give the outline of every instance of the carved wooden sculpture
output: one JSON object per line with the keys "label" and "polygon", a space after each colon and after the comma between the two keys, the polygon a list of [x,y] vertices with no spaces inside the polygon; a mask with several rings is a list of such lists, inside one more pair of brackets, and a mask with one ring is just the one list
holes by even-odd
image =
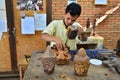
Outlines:
{"label": "carved wooden sculpture", "polygon": [[43,55],[42,62],[44,70],[45,73],[50,74],[54,72],[55,66],[55,56],[52,51],[50,47],[48,46],[44,54]]}
{"label": "carved wooden sculpture", "polygon": [[74,57],[74,68],[76,75],[81,76],[87,76],[87,74],[89,67],[90,63],[89,62],[89,58],[86,53],[85,49],[81,48],[78,52]]}
{"label": "carved wooden sculpture", "polygon": [[53,47],[53,51],[56,56],[56,62],[58,65],[62,65],[67,64],[70,62],[70,57],[71,57],[67,47],[66,46],[65,50],[62,50],[62,49],[58,51],[55,45]]}

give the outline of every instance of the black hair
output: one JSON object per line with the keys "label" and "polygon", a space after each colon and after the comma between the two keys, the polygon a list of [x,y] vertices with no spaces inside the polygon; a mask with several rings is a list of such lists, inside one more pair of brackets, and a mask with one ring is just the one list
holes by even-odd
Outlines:
{"label": "black hair", "polygon": [[65,13],[70,13],[70,15],[74,16],[78,15],[78,18],[80,16],[81,12],[81,6],[78,4],[74,2],[70,3],[69,5],[67,5]]}

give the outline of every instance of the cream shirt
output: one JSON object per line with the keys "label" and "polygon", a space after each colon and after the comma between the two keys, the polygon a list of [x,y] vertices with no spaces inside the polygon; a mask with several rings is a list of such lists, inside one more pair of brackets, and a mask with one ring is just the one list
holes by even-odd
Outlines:
{"label": "cream shirt", "polygon": [[[64,44],[67,40],[67,35],[66,34],[67,30],[65,25],[64,24],[63,20],[55,20],[51,22],[42,33],[47,33],[47,34],[55,36],[61,39],[62,41],[63,39]],[[70,49],[71,50],[76,50],[77,49],[76,44],[77,43],[79,42],[78,38],[71,40],[68,39],[67,45]],[[52,46],[56,43],[54,42],[52,42],[51,41],[50,46]],[[80,24],[76,22],[72,24],[75,25],[77,24],[78,25],[80,25]]]}

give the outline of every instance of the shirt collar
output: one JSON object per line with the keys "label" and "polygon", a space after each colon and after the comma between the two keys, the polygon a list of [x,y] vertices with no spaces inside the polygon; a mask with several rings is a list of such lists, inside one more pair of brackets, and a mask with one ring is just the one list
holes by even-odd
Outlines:
{"label": "shirt collar", "polygon": [[63,18],[63,23],[64,23],[66,30],[68,27],[65,23],[64,19]]}

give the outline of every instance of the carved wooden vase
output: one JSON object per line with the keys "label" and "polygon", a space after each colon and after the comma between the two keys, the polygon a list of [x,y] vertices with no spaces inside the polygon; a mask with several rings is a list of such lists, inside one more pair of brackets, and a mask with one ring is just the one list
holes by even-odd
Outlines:
{"label": "carved wooden vase", "polygon": [[54,72],[55,68],[55,63],[56,59],[55,61],[55,56],[52,51],[50,47],[48,46],[44,54],[43,53],[42,62],[44,71],[46,74],[50,74]]}
{"label": "carved wooden vase", "polygon": [[58,51],[56,48],[56,46],[54,46],[52,50],[56,56],[55,59],[56,57],[56,61],[57,65],[60,65],[69,64],[70,60],[70,56],[71,57],[67,47],[66,46],[65,50],[62,50],[62,49]]}
{"label": "carved wooden vase", "polygon": [[43,58],[42,62],[44,70],[45,73],[50,74],[54,72],[55,68],[55,58],[51,58],[53,57],[49,58]]}
{"label": "carved wooden vase", "polygon": [[81,48],[78,52],[74,57],[74,70],[76,75],[81,76],[87,76],[88,70],[90,65],[89,60],[89,58],[86,53],[85,49]]}

